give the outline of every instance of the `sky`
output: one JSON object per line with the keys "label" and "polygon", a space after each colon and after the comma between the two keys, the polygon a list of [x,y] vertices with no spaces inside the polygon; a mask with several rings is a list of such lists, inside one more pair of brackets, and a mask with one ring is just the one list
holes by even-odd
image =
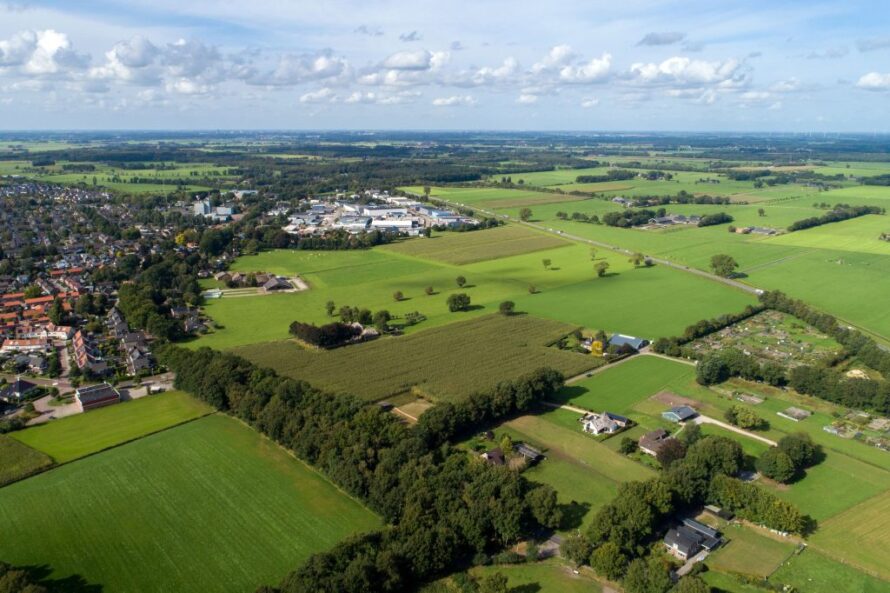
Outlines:
{"label": "sky", "polygon": [[418,129],[628,131],[890,132],[890,3],[878,1],[589,0],[0,0],[0,129],[160,129]]}

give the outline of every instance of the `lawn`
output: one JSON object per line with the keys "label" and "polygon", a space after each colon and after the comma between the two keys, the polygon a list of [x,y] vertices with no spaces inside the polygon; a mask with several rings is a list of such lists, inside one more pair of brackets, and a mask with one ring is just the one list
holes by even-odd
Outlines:
{"label": "lawn", "polygon": [[0,486],[5,485],[23,479],[52,465],[53,461],[49,456],[5,435],[0,435]]}
{"label": "lawn", "polygon": [[431,238],[407,240],[383,247],[383,250],[459,265],[545,250],[570,245],[566,240],[520,225],[508,225],[491,229],[464,233],[446,232],[433,234]]}
{"label": "lawn", "polygon": [[261,366],[272,368],[284,375],[305,380],[321,388],[352,393],[364,399],[375,401],[414,389],[433,400],[460,398],[474,391],[488,389],[499,381],[511,379],[542,366],[552,366],[569,377],[603,364],[601,359],[547,346],[573,330],[574,326],[525,315],[506,316],[490,315],[405,336],[382,338],[372,342],[326,351],[308,350],[289,340],[237,348],[235,352]]}
{"label": "lawn", "polygon": [[13,433],[13,438],[52,457],[58,464],[77,459],[208,414],[212,411],[208,406],[184,392],[172,391],[127,402],[52,421],[45,424]]}
{"label": "lawn", "polygon": [[819,548],[822,552],[878,574],[890,582],[890,490],[885,488],[883,492],[825,521],[811,539],[813,546]]}
{"label": "lawn", "polygon": [[326,549],[349,534],[379,527],[379,519],[315,472],[249,428],[229,417],[213,415],[90,457],[0,489],[0,520],[5,534],[0,540],[0,557],[13,564],[51,567],[54,579],[76,574],[107,592],[203,592],[254,591],[260,584],[274,584],[313,553]]}
{"label": "lawn", "polygon": [[728,543],[710,556],[707,561],[709,568],[719,571],[749,575],[763,578],[773,573],[795,550],[796,545],[788,541],[784,541],[761,533],[752,528],[730,525],[722,530],[723,535],[728,539]]}
{"label": "lawn", "polygon": [[[583,574],[575,575],[568,566],[555,560],[548,560],[530,564],[508,565],[477,567],[470,570],[470,574],[479,577],[499,572],[508,578],[508,593],[600,593],[601,587],[597,582]],[[460,593],[464,591],[449,577],[433,583],[421,589],[421,593]]]}
{"label": "lawn", "polygon": [[802,593],[887,593],[890,589],[890,582],[876,578],[845,564],[837,562],[810,548],[793,558],[774,573],[770,580],[775,583],[791,585]]}

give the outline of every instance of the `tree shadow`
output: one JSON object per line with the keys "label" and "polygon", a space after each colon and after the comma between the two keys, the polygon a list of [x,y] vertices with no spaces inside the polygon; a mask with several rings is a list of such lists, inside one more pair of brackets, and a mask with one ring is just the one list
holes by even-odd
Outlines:
{"label": "tree shadow", "polygon": [[32,565],[30,566],[18,567],[29,575],[30,579],[41,584],[51,593],[102,593],[103,589],[102,585],[88,583],[85,578],[79,575],[72,575],[58,579],[49,579],[53,569],[48,565]]}
{"label": "tree shadow", "polygon": [[561,270],[561,268],[557,266],[552,266],[548,268],[550,269],[548,270],[553,271],[557,271]]}
{"label": "tree shadow", "polygon": [[562,516],[560,523],[560,531],[565,531],[577,529],[581,527],[584,518],[591,508],[591,504],[586,502],[579,502],[572,500],[571,503],[559,505]]}
{"label": "tree shadow", "polygon": [[485,308],[483,305],[477,305],[479,304],[475,305],[470,305],[463,310],[466,311],[476,311],[481,310]]}
{"label": "tree shadow", "polygon": [[508,593],[537,593],[541,591],[542,587],[537,583],[528,583],[520,586],[510,588]]}

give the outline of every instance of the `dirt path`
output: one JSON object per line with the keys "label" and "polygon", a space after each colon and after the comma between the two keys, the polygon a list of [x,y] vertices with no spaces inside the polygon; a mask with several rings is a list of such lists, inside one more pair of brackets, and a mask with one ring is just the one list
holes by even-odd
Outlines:
{"label": "dirt path", "polygon": [[722,428],[767,444],[771,446],[777,446],[776,442],[767,438],[742,429],[725,422],[704,415],[700,415],[690,421],[695,424],[709,424],[718,426]]}

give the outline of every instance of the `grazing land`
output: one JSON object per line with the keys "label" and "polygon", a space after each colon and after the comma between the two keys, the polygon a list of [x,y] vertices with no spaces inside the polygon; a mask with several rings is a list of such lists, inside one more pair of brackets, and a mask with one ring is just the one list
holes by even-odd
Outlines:
{"label": "grazing land", "polygon": [[119,404],[56,420],[12,434],[13,438],[52,457],[57,463],[63,463],[107,449],[203,416],[213,412],[210,407],[184,392],[172,391]]}
{"label": "grazing land", "polygon": [[272,368],[284,375],[303,379],[325,389],[352,393],[364,399],[375,401],[412,390],[432,400],[461,398],[474,391],[487,389],[499,381],[513,378],[541,366],[551,366],[570,376],[603,365],[602,359],[562,350],[548,345],[574,330],[573,326],[525,315],[509,316],[492,315],[436,328],[407,336],[382,338],[372,342],[326,351],[307,350],[291,340],[240,348],[234,351],[261,366]]}
{"label": "grazing land", "polygon": [[0,539],[0,557],[13,564],[49,566],[55,579],[77,574],[109,593],[129,591],[162,592],[210,592],[251,591],[260,585],[275,583],[312,553],[325,550],[345,536],[380,526],[377,517],[304,465],[235,419],[213,415],[98,454],[0,489],[0,521],[4,526],[4,537]]}
{"label": "grazing land", "polygon": [[[480,577],[499,572],[508,578],[508,592],[513,593],[599,593],[602,589],[598,582],[583,574],[574,574],[566,565],[551,560],[528,564],[476,567],[470,571],[471,576]],[[445,578],[424,587],[420,593],[462,593],[463,589],[450,578]]]}
{"label": "grazing land", "polygon": [[810,548],[799,555],[794,556],[770,577],[772,582],[790,585],[805,593],[884,593],[890,589],[890,583],[860,571],[846,564],[834,560]]}
{"label": "grazing land", "polygon": [[764,578],[770,576],[792,554],[796,547],[793,543],[761,533],[752,528],[737,526],[728,526],[721,531],[729,541],[708,558],[707,563],[710,568],[724,572],[744,574]]}
{"label": "grazing land", "polygon": [[508,225],[486,230],[467,233],[456,233],[450,232],[436,233],[428,239],[408,240],[384,247],[383,250],[459,265],[568,246],[568,242],[555,236],[518,225]]}
{"label": "grazing land", "polygon": [[812,539],[812,544],[825,554],[842,560],[877,574],[890,581],[890,567],[887,563],[887,551],[890,546],[890,486],[884,485],[883,491],[869,499],[822,523]]}
{"label": "grazing land", "polygon": [[26,478],[52,465],[53,461],[49,456],[5,435],[0,435],[0,486]]}

